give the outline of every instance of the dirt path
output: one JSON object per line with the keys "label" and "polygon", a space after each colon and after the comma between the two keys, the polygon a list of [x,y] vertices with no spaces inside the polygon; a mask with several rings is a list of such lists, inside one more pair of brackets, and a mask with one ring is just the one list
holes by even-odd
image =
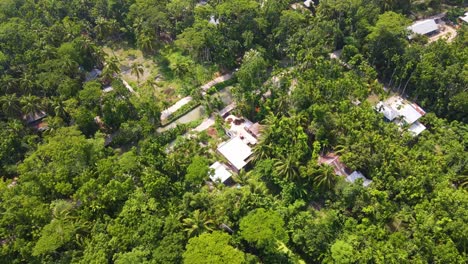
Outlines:
{"label": "dirt path", "polygon": [[227,74],[223,75],[214,79],[207,83],[202,86],[201,87],[201,88],[205,93],[207,90],[215,85],[225,81],[230,80],[233,76],[232,72]]}
{"label": "dirt path", "polygon": [[171,115],[179,109],[193,100],[194,99],[190,96],[188,96],[183,98],[178,101],[173,105],[165,110],[161,112],[161,120],[165,120],[171,116],[169,115]]}

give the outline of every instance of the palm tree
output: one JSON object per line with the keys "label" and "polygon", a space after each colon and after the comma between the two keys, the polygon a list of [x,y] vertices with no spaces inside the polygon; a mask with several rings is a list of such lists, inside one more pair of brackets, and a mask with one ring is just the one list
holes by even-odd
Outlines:
{"label": "palm tree", "polygon": [[286,114],[290,108],[290,97],[286,95],[283,95],[276,99],[275,100],[276,105],[277,103],[277,108],[279,113]]}
{"label": "palm tree", "polygon": [[144,73],[144,69],[142,64],[138,63],[133,63],[131,66],[131,74],[136,76],[137,77],[137,81],[139,84],[139,79]]}
{"label": "palm tree", "polygon": [[102,17],[98,17],[95,21],[96,25],[94,29],[98,38],[100,39],[104,39],[106,37],[107,33],[107,21],[106,19]]}
{"label": "palm tree", "polygon": [[61,64],[62,68],[66,74],[71,74],[75,72],[75,71],[78,67],[78,63],[73,60],[70,56],[65,56],[61,58]]}
{"label": "palm tree", "polygon": [[272,144],[270,138],[270,134],[271,136],[272,132],[271,128],[274,127],[277,122],[277,117],[272,114],[271,114],[266,117],[265,122],[265,126],[263,130],[258,142],[253,148],[253,153],[252,160],[255,162],[271,157],[272,151]]}
{"label": "palm tree", "polygon": [[17,92],[18,90],[18,79],[17,79],[10,75],[7,74],[3,76],[1,82],[4,85],[1,87],[1,91],[4,93],[13,92]]}
{"label": "palm tree", "polygon": [[4,94],[6,95],[0,97],[0,103],[2,111],[6,117],[14,117],[18,115],[20,111],[19,101],[15,93],[12,94]]}
{"label": "palm tree", "polygon": [[28,71],[25,71],[19,81],[20,87],[23,94],[31,93],[33,90],[34,85],[34,81],[33,80],[35,79],[32,73]]}
{"label": "palm tree", "polygon": [[151,52],[154,50],[153,43],[153,38],[152,34],[146,31],[142,31],[138,33],[137,38],[137,46],[144,51]]}
{"label": "palm tree", "polygon": [[188,236],[188,237],[197,236],[201,234],[206,231],[213,231],[212,227],[215,223],[210,219],[209,219],[206,213],[207,212],[201,212],[197,208],[193,213],[192,217],[187,218],[183,219],[183,226],[185,227],[184,231],[186,231]]}
{"label": "palm tree", "polygon": [[101,75],[104,82],[109,82],[113,79],[115,75],[119,74],[121,72],[120,67],[120,63],[119,59],[115,56],[113,56],[106,60],[106,63]]}
{"label": "palm tree", "polygon": [[59,97],[52,97],[50,103],[50,110],[57,116],[61,118],[66,121],[68,120],[69,116],[66,110],[65,109],[65,105],[63,104],[63,100]]}
{"label": "palm tree", "polygon": [[41,104],[41,100],[39,97],[32,95],[28,95],[21,97],[21,101],[20,99],[21,105],[21,110],[23,114],[32,114],[38,112],[42,108]]}
{"label": "palm tree", "polygon": [[71,202],[64,200],[57,200],[52,203],[53,206],[52,211],[52,215],[54,219],[58,219],[63,220],[70,219],[70,214],[73,208],[73,204]]}
{"label": "palm tree", "polygon": [[335,185],[337,178],[333,169],[331,166],[322,166],[321,169],[317,170],[317,174],[314,178],[315,183],[319,188],[330,189]]}
{"label": "palm tree", "polygon": [[275,159],[275,164],[274,162],[275,169],[278,174],[279,175],[283,176],[287,179],[291,180],[296,179],[299,174],[299,163],[294,155],[291,154],[286,157],[283,157],[279,159]]}
{"label": "palm tree", "polygon": [[235,177],[235,181],[240,184],[242,185],[246,185],[247,184],[249,179],[249,175],[244,171],[246,170],[241,170]]}
{"label": "palm tree", "polygon": [[190,68],[191,64],[189,60],[181,56],[177,56],[172,63],[170,63],[169,67],[177,76],[181,77],[185,74],[190,71]]}
{"label": "palm tree", "polygon": [[80,49],[83,54],[90,54],[94,61],[97,65],[99,67],[101,67],[104,60],[105,55],[101,48],[100,48],[89,38],[85,37],[78,40],[80,40],[79,44]]}
{"label": "palm tree", "polygon": [[467,188],[468,186],[468,176],[465,171],[465,174],[460,175],[456,178],[458,185],[462,188]]}
{"label": "palm tree", "polygon": [[115,56],[111,56],[107,61],[106,67],[111,73],[115,74],[119,74],[121,72],[120,67],[120,60]]}
{"label": "palm tree", "polygon": [[271,150],[272,149],[269,143],[265,140],[266,138],[263,134],[260,138],[259,142],[253,147],[253,151],[252,160],[253,162],[257,162],[261,160],[267,159],[269,156],[270,158]]}

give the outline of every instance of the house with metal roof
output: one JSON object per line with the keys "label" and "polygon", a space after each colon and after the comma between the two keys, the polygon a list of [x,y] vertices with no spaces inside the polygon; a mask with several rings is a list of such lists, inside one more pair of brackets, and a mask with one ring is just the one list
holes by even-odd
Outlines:
{"label": "house with metal roof", "polygon": [[408,130],[415,136],[419,134],[426,129],[424,125],[419,122],[419,118],[425,115],[425,111],[420,107],[416,104],[408,101],[399,96],[392,96],[386,100],[378,103],[375,107],[376,110],[384,115],[385,119],[391,122],[393,122],[401,127],[408,125]]}
{"label": "house with metal roof", "polygon": [[407,37],[410,39],[412,39],[417,35],[424,35],[428,36],[439,32],[439,28],[434,19],[426,19],[428,20],[418,21],[414,23],[410,26],[407,29],[413,33]]}
{"label": "house with metal roof", "polygon": [[321,164],[325,164],[332,167],[333,168],[336,175],[344,177],[347,182],[353,183],[359,178],[363,179],[363,186],[365,187],[369,186],[372,182],[372,180],[367,179],[361,172],[357,171],[353,171],[346,166],[345,164],[340,161],[340,157],[336,154],[332,152],[324,155],[320,155],[319,158],[318,163]]}
{"label": "house with metal roof", "polygon": [[37,111],[23,115],[23,120],[29,125],[35,124],[35,123],[39,122],[47,116],[46,112],[45,112],[41,110],[37,110]]}
{"label": "house with metal roof", "polygon": [[363,180],[363,186],[365,187],[369,186],[372,182],[372,180],[367,179],[362,173],[358,171],[355,171],[346,177],[346,181],[351,183],[355,183],[356,180],[361,179]]}

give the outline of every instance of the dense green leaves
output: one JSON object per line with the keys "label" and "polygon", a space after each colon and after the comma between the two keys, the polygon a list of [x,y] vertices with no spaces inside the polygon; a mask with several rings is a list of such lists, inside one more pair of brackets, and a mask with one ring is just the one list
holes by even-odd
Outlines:
{"label": "dense green leaves", "polygon": [[220,262],[232,264],[237,263],[244,263],[244,253],[233,247],[228,244],[230,239],[229,235],[219,232],[214,232],[210,234],[204,234],[198,237],[193,238],[189,240],[186,251],[183,256],[184,256],[184,263],[190,264],[193,263],[220,263]]}
{"label": "dense green leaves", "polygon": [[284,243],[288,241],[288,236],[284,228],[284,222],[279,214],[276,212],[260,208],[250,213],[241,220],[240,223],[241,237],[261,249],[272,250],[276,248],[278,240],[279,241]]}

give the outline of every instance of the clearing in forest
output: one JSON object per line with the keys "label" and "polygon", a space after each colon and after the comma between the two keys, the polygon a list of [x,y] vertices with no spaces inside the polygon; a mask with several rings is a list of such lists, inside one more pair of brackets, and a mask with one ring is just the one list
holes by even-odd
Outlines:
{"label": "clearing in forest", "polygon": [[[176,51],[162,49],[157,55],[150,56],[146,55],[140,50],[124,46],[114,47],[106,47],[102,48],[106,54],[110,56],[116,56],[120,62],[121,78],[126,81],[140,94],[144,96],[153,95],[163,104],[163,108],[169,107],[183,97],[191,94],[191,92],[202,84],[217,76],[215,66],[207,66],[198,64],[189,58]],[[132,64],[141,65],[143,72],[137,76],[135,72],[132,72]]]}

